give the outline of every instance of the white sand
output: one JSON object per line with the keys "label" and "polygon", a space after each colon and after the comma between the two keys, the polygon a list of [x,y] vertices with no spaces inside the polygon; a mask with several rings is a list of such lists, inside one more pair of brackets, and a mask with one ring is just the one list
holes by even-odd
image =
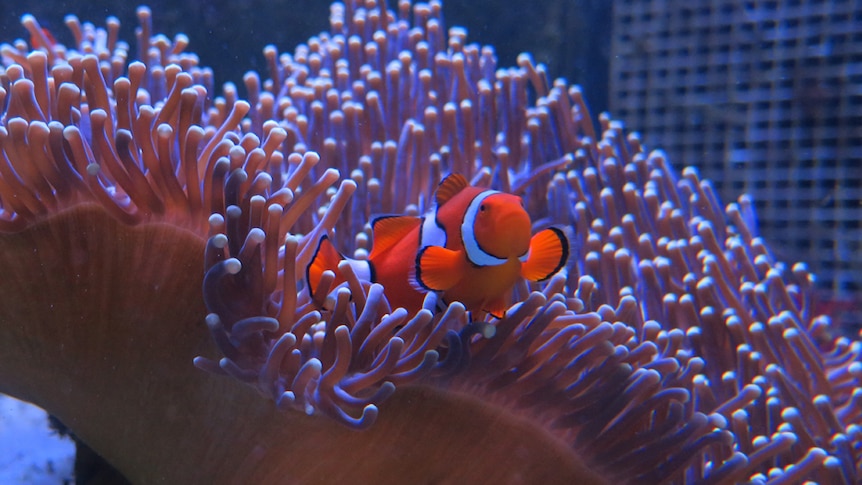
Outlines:
{"label": "white sand", "polygon": [[0,394],[0,485],[58,485],[74,483],[73,476],[75,449],[74,443],[69,438],[60,438],[49,426],[46,412],[37,407],[4,395]]}

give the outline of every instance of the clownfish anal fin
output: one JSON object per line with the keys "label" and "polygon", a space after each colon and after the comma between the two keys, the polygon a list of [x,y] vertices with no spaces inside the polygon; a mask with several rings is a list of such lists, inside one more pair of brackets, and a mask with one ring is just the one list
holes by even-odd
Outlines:
{"label": "clownfish anal fin", "polygon": [[389,249],[406,237],[409,233],[420,225],[422,220],[420,217],[410,216],[383,216],[375,219],[372,223],[372,231],[373,235],[372,244],[372,249],[368,259],[372,259],[381,253]]}
{"label": "clownfish anal fin", "polygon": [[529,256],[526,262],[522,263],[521,273],[524,278],[531,281],[542,281],[549,278],[565,266],[569,256],[569,244],[568,239],[561,229],[551,227],[539,232],[530,239]]}
{"label": "clownfish anal fin", "polygon": [[495,318],[499,319],[503,318],[511,300],[512,291],[508,291],[506,294],[487,303],[484,309],[486,311]]}
{"label": "clownfish anal fin", "polygon": [[309,294],[313,295],[314,290],[316,289],[324,272],[328,270],[332,271],[337,275],[339,274],[338,270],[338,266],[343,257],[337,250],[325,234],[320,240],[317,248],[309,264],[306,269],[306,281],[308,286]]}
{"label": "clownfish anal fin", "polygon": [[463,273],[462,265],[464,258],[461,252],[452,250],[439,246],[428,246],[417,252],[415,270],[412,279],[415,285],[420,289],[427,291],[445,291],[455,286],[460,280]]}
{"label": "clownfish anal fin", "polygon": [[441,206],[466,187],[469,187],[469,182],[462,174],[452,173],[446,177],[439,183],[435,193],[435,199],[438,206]]}

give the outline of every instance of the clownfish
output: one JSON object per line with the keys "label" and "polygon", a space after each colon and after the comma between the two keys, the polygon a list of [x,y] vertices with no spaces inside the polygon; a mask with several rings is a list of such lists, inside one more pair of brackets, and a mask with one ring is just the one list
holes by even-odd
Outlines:
{"label": "clownfish", "polygon": [[[445,303],[460,301],[468,311],[485,311],[500,318],[510,303],[512,290],[519,277],[532,281],[542,281],[552,276],[564,267],[569,257],[569,242],[562,230],[551,227],[531,236],[531,221],[518,196],[493,190],[470,186],[465,177],[459,174],[451,174],[441,181],[435,192],[436,207],[423,217],[409,216],[383,216],[372,221],[372,248],[367,260],[354,260],[341,255],[326,236],[322,237],[306,271],[306,279],[310,293],[316,289],[324,271],[329,270],[338,275],[337,265],[343,260],[347,260],[359,279],[382,284],[392,307],[402,307],[411,312],[421,309],[426,292],[437,292]],[[337,276],[334,285],[344,282],[344,278]]]}
{"label": "clownfish", "polygon": [[47,28],[41,27],[38,31],[31,33],[30,40],[30,44],[34,50],[37,50],[43,48],[50,51],[58,44],[58,42]]}

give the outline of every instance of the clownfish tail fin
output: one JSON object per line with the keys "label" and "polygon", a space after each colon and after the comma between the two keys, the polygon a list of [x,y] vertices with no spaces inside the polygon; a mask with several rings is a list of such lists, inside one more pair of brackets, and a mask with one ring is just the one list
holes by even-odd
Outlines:
{"label": "clownfish tail fin", "polygon": [[552,227],[536,233],[531,239],[527,259],[522,263],[521,273],[524,278],[531,281],[542,281],[548,279],[562,269],[568,261],[570,252],[569,241],[562,229]]}
{"label": "clownfish tail fin", "polygon": [[306,269],[306,278],[309,294],[313,296],[313,292],[318,288],[323,273],[328,270],[336,274],[336,279],[333,286],[336,286],[344,281],[344,278],[340,276],[338,269],[339,263],[345,258],[339,253],[326,235],[321,238],[309,264]]}

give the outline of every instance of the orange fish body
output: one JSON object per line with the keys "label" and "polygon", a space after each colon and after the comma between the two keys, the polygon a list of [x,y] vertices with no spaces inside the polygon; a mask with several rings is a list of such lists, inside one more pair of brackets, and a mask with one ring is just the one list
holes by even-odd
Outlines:
{"label": "orange fish body", "polygon": [[31,33],[30,40],[30,44],[34,50],[43,49],[51,51],[57,45],[57,41],[48,29],[43,27]]}
{"label": "orange fish body", "polygon": [[[416,253],[420,240],[420,233],[422,218],[409,216],[378,217],[373,223],[372,227],[374,238],[372,250],[368,257],[369,265],[372,269],[372,282],[380,283],[386,290],[385,292],[393,308],[401,306],[410,311],[418,311],[422,306],[426,293],[418,291],[411,282],[411,269],[415,264]],[[381,235],[389,238],[380,243],[376,242],[381,239]]]}
{"label": "orange fish body", "polygon": [[[568,258],[568,241],[563,232],[555,228],[546,229],[531,237],[531,222],[518,197],[511,194],[470,186],[463,176],[454,173],[442,181],[436,192],[437,209],[422,217],[396,216],[378,218],[372,224],[373,246],[367,261],[348,260],[359,278],[383,284],[392,307],[402,307],[412,312],[420,309],[426,293],[436,291],[444,302],[460,301],[470,311],[485,311],[500,317],[510,302],[512,289],[520,276],[533,281],[540,281],[553,275],[564,266]],[[325,237],[307,270],[308,287],[313,291],[326,269],[335,271],[341,257]],[[336,278],[337,285],[344,278]]]}

